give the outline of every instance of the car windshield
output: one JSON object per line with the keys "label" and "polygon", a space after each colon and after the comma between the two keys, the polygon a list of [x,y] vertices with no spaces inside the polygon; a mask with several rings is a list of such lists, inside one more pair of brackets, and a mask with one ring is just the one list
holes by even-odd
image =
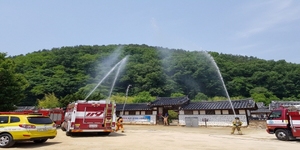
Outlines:
{"label": "car windshield", "polygon": [[38,124],[51,124],[54,122],[48,117],[44,117],[38,116],[40,117],[27,117],[29,123]]}

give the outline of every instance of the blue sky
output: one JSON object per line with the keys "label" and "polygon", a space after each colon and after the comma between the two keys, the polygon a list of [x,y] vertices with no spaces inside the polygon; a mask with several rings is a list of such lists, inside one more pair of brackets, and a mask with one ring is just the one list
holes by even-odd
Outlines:
{"label": "blue sky", "polygon": [[49,1],[35,0],[18,1],[16,0],[2,0],[0,3],[0,52],[6,52],[11,56],[25,54],[44,49],[50,49],[65,46],[88,45],[129,44],[145,44],[151,46],[159,46],[167,48],[183,49],[192,51],[197,50],[211,51],[228,54],[252,56],[268,60],[285,60],[289,62],[300,64],[300,0],[293,0],[191,0],[187,1],[179,0],[116,0],[112,1],[106,0],[91,0],[85,1],[81,0],[53,0]]}

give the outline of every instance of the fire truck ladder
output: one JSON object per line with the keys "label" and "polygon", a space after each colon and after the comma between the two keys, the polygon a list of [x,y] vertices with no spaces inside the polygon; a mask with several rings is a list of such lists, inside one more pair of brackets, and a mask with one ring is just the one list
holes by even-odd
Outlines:
{"label": "fire truck ladder", "polygon": [[290,125],[293,132],[296,132],[296,129],[294,125],[293,126],[293,121],[291,116],[289,116],[290,121]]}
{"label": "fire truck ladder", "polygon": [[[113,117],[114,107],[113,103],[107,100],[106,99],[106,104],[105,115],[104,113],[105,116],[104,127],[108,126],[107,125],[106,121],[107,123],[107,120],[108,122],[107,117],[110,117],[110,127],[112,127],[112,121]],[[108,110],[111,110],[111,112],[108,116]],[[112,107],[108,107],[108,106],[110,103]]]}
{"label": "fire truck ladder", "polygon": [[113,120],[114,114],[114,105],[115,107],[114,102],[112,102],[111,113],[111,117],[110,126],[112,127]]}

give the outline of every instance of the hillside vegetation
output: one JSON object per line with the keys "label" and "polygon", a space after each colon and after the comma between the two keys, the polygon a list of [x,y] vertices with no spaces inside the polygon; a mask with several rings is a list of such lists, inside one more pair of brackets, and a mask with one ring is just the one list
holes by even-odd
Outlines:
{"label": "hillside vegetation", "polygon": [[[13,102],[17,105],[36,105],[38,100],[45,99],[46,94],[54,95],[58,98],[61,106],[78,99],[85,99],[86,97],[107,74],[107,77],[93,93],[87,98],[97,100],[111,98],[123,103],[128,85],[131,85],[128,91],[128,101],[137,103],[151,101],[155,96],[166,97],[187,95],[192,101],[226,99],[226,93],[216,67],[213,61],[214,60],[219,68],[229,94],[232,99],[239,99],[251,97],[255,100],[267,104],[272,100],[295,100],[300,99],[300,64],[287,63],[285,60],[276,61],[270,60],[264,60],[253,57],[222,54],[216,52],[190,51],[163,48],[144,45],[105,45],[101,46],[96,45],[92,46],[81,46],[54,48],[50,50],[42,50],[24,55],[5,58],[14,62],[15,74],[21,75],[27,80],[19,103]],[[126,56],[127,60],[122,67],[116,66],[113,71],[112,68]],[[119,73],[117,80],[114,80],[119,69]],[[113,91],[111,91],[113,84],[114,86]],[[107,73],[111,71],[109,75]]]}

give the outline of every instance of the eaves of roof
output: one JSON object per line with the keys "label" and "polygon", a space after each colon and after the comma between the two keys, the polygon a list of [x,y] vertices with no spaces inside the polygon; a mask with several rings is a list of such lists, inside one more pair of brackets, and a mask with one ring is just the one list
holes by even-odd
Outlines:
{"label": "eaves of roof", "polygon": [[209,110],[222,109],[220,110],[228,109],[232,109],[232,105],[234,109],[243,109],[256,110],[257,108],[257,106],[255,102],[251,99],[246,99],[244,100],[232,100],[231,103],[228,100],[224,101],[204,102],[194,102],[190,103],[187,105],[182,107],[181,109],[184,110]]}
{"label": "eaves of roof", "polygon": [[126,105],[122,104],[116,104],[116,110],[119,111],[123,111],[123,107],[124,109],[124,111],[135,110],[152,110],[148,103],[136,103],[132,104],[124,104]]}
{"label": "eaves of roof", "polygon": [[150,103],[150,106],[163,106],[178,105],[182,105],[189,102],[190,101],[188,97],[186,96],[184,97],[178,97],[174,98],[170,97],[156,97],[158,98],[154,101]]}

